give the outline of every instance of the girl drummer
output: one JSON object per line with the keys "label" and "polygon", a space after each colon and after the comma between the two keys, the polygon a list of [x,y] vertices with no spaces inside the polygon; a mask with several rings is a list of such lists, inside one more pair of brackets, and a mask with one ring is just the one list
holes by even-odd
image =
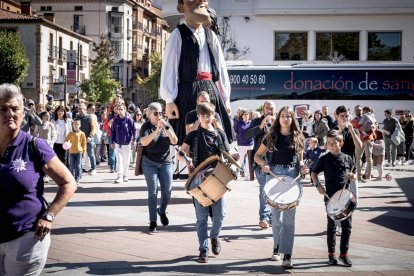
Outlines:
{"label": "girl drummer", "polygon": [[[294,111],[289,107],[285,105],[279,112],[274,123],[265,137],[255,155],[254,160],[260,166],[263,173],[268,173],[271,171],[278,176],[283,175],[294,178],[298,177],[299,171],[303,174],[309,173],[309,169],[303,165],[303,141],[304,137],[301,132],[298,124],[294,117]],[[272,226],[274,245],[272,260],[280,260],[282,252],[284,255],[282,266],[285,268],[293,268],[291,257],[293,249],[295,230],[295,220],[296,208],[294,208],[284,211],[278,209],[272,208]],[[271,160],[264,160],[263,158],[269,150],[272,154]]]}
{"label": "girl drummer", "polygon": [[[340,151],[344,143],[344,138],[342,133],[337,130],[331,130],[327,136],[327,147],[328,153],[321,157],[319,159],[312,171],[312,178],[314,183],[316,183],[319,193],[325,195],[325,202],[327,203],[329,197],[332,197],[336,192],[341,190],[348,184],[348,180],[356,180],[357,178],[355,172],[355,164],[351,156],[350,156]],[[348,256],[349,243],[352,225],[352,214],[348,217],[340,222],[342,229],[340,245],[340,253],[339,258],[345,266],[352,267],[352,263]],[[328,216],[327,217],[328,221],[327,228],[327,234],[328,256],[330,265],[337,265],[338,262],[335,256],[335,252],[336,238],[335,234],[336,230],[335,221]],[[320,184],[318,178],[318,174],[324,171],[325,183],[325,188]]]}

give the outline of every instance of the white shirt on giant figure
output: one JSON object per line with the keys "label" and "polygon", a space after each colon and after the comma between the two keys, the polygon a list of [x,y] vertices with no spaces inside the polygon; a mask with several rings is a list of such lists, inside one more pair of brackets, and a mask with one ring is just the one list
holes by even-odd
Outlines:
{"label": "white shirt on giant figure", "polygon": [[[160,96],[168,103],[174,102],[178,93],[178,71],[181,53],[182,40],[180,32],[177,27],[171,34],[166,45],[162,65],[160,85]],[[212,52],[219,71],[219,79],[216,83],[220,96],[224,103],[229,99],[230,95],[231,89],[224,56],[221,50],[220,42],[214,32],[212,32]],[[205,32],[204,28],[200,28],[196,30],[185,23],[188,28],[192,31],[199,44],[200,52],[198,67],[198,72],[211,72],[211,66]]]}

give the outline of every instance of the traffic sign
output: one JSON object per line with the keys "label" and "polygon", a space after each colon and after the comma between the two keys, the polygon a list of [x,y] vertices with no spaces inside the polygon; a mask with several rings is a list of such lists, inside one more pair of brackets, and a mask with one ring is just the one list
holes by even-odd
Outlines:
{"label": "traffic sign", "polygon": [[77,51],[75,50],[67,50],[67,62],[75,62],[76,64],[77,58]]}

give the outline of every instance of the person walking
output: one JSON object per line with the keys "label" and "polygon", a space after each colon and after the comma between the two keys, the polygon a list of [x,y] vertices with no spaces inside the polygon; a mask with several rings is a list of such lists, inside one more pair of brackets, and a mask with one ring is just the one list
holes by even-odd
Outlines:
{"label": "person walking", "polygon": [[135,141],[135,137],[136,133],[134,122],[130,116],[130,115],[126,113],[126,108],[124,104],[117,105],[118,115],[114,120],[111,126],[111,146],[115,151],[116,158],[117,162],[117,178],[114,183],[128,182],[128,178],[127,174],[128,170],[131,151],[131,143]]}
{"label": "person walking", "polygon": [[[162,119],[163,114],[161,104],[154,102],[148,106],[148,111],[149,119],[142,126],[140,132],[140,141],[144,148],[142,160],[142,170],[144,174],[148,190],[148,205],[150,225],[148,230],[152,232],[156,231],[157,223],[157,212],[160,217],[161,222],[165,227],[170,223],[166,214],[166,210],[171,196],[173,171],[172,154],[169,146],[177,144],[178,139],[169,123]],[[161,189],[161,203],[159,209],[157,206],[158,181]]]}
{"label": "person walking", "polygon": [[[48,252],[51,242],[51,232],[54,220],[70,199],[77,188],[75,180],[66,167],[57,157],[53,150],[44,140],[35,138],[20,128],[25,116],[23,101],[23,97],[18,86],[11,84],[1,84],[0,89],[0,155],[1,159],[0,174],[1,183],[0,188],[0,275],[40,275],[46,263]],[[43,193],[44,188],[42,178],[43,173],[49,174],[58,187],[55,197],[49,207],[44,204]]]}

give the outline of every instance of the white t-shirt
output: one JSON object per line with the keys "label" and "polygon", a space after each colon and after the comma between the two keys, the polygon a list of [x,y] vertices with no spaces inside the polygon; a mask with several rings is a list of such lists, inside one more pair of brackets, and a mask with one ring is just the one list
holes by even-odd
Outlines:
{"label": "white t-shirt", "polygon": [[65,120],[59,119],[56,122],[57,138],[56,143],[61,144],[63,144],[66,137],[66,124]]}

